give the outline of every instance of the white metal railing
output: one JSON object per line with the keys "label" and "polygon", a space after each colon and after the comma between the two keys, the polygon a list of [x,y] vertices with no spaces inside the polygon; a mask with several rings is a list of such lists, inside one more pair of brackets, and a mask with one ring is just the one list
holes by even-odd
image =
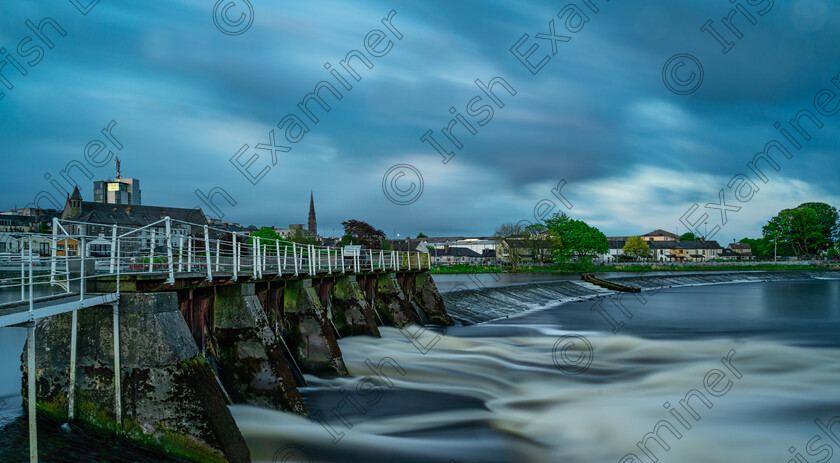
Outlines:
{"label": "white metal railing", "polygon": [[[231,277],[236,280],[245,276],[260,278],[287,275],[347,274],[367,272],[428,269],[431,265],[430,255],[426,253],[363,248],[359,246],[332,247],[250,236],[200,224],[194,224],[165,217],[157,222],[139,227],[129,227],[53,219],[52,234],[26,233],[15,234],[20,251],[0,256],[0,288],[20,288],[20,300],[10,302],[30,305],[30,313],[35,303],[62,294],[79,294],[80,300],[85,300],[85,279],[106,275],[114,275],[117,294],[119,290],[120,275],[131,274],[163,275],[171,285],[179,274],[202,273],[209,282],[216,276]],[[48,255],[42,255],[34,250],[49,245]]]}

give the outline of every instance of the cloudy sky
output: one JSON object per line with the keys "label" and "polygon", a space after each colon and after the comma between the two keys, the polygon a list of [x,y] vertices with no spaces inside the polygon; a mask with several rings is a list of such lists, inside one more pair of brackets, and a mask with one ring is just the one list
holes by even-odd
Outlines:
{"label": "cloudy sky", "polygon": [[[608,235],[638,234],[657,228],[686,232],[679,219],[696,203],[700,208],[685,220],[710,230],[722,223],[718,202],[721,188],[731,209],[715,240],[759,236],[761,224],[781,209],[819,200],[840,207],[839,119],[815,112],[815,96],[840,75],[840,8],[827,0],[713,2],[580,0],[575,4],[587,19],[562,13],[563,1],[338,1],[278,2],[262,0],[127,2],[89,0],[5,0],[0,18],[0,92],[0,136],[4,166],[0,174],[0,207],[30,204],[40,190],[61,197],[51,182],[74,160],[90,171],[91,181],[78,167],[69,173],[91,201],[93,180],[114,177],[112,163],[96,167],[112,150],[121,157],[123,177],[140,178],[144,204],[205,208],[195,193],[221,188],[237,203],[232,207],[217,194],[214,199],[225,221],[278,226],[306,222],[310,189],[314,191],[321,235],[338,234],[341,220],[364,219],[391,234],[489,235],[500,223],[531,219],[540,201],[600,227]],[[764,165],[767,184],[748,171],[747,163],[772,140],[785,141],[773,123],[788,121],[805,108],[819,117],[822,129],[802,121],[810,139],[794,135],[802,146],[787,159],[775,151],[779,172]],[[468,101],[483,94],[473,81],[487,82],[501,76],[517,93],[511,96],[499,84],[494,89],[503,106],[493,105],[493,119],[467,114]],[[317,125],[297,105],[322,80],[341,91],[341,101],[322,91],[331,112],[309,104]],[[305,123],[309,132],[292,144],[277,125],[290,113]],[[452,129],[464,147],[458,150],[440,131],[451,120],[450,106],[474,127],[475,135],[460,125]],[[739,172],[757,183],[749,201],[739,201],[727,184]],[[352,60],[361,80],[353,80],[338,62],[357,49],[374,65],[371,70]],[[51,49],[30,29],[47,17],[62,27],[64,36],[45,23],[41,34],[54,44]],[[448,162],[422,137],[426,131],[456,155]],[[534,75],[510,49],[522,38],[518,52],[543,65]],[[254,176],[265,173],[254,186],[230,161],[236,154]],[[560,181],[573,209],[567,209],[551,191]],[[829,92],[817,99],[827,114],[837,102]],[[293,149],[274,153],[264,148],[273,129],[276,145]],[[721,19],[742,3],[731,21],[742,37],[729,30]],[[85,150],[99,139],[106,149],[86,159]],[[340,71],[350,91],[328,73],[325,63]],[[112,133],[122,150],[101,133],[113,121]],[[709,21],[729,51],[702,25]],[[380,22],[393,10],[390,29]],[[552,19],[556,41],[548,39]],[[487,96],[472,109],[491,103]],[[365,50],[366,35],[375,54]],[[51,206],[42,194],[40,206]]]}

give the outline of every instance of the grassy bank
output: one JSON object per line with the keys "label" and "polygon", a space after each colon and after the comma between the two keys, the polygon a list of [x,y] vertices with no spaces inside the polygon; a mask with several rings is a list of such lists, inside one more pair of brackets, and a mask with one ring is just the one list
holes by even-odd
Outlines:
{"label": "grassy bank", "polygon": [[514,270],[507,266],[503,270],[496,266],[457,265],[431,268],[431,274],[463,274],[486,273],[541,273],[574,274],[585,272],[622,272],[635,273],[649,271],[667,271],[682,272],[705,271],[769,271],[822,270],[840,270],[837,266],[799,265],[781,265],[769,263],[756,265],[696,266],[657,264],[645,264],[614,266],[601,266],[589,264],[572,264],[544,266],[521,266]]}

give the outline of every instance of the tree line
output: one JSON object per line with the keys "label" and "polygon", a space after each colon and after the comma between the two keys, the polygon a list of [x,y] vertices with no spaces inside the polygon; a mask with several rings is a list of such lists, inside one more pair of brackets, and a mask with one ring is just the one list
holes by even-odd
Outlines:
{"label": "tree line", "polygon": [[774,258],[774,247],[778,256],[794,256],[798,258],[816,257],[822,255],[833,258],[838,257],[838,243],[840,243],[840,215],[835,207],[825,203],[817,202],[809,202],[790,209],[783,209],[762,227],[762,237],[753,239],[745,238],[739,241],[750,245],[754,256],[761,259]]}

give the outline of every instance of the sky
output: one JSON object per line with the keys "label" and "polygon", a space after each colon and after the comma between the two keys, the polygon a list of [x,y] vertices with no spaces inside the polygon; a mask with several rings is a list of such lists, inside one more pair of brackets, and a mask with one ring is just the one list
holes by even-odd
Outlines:
{"label": "sky", "polygon": [[[364,220],[393,236],[490,236],[501,223],[526,221],[563,211],[612,235],[637,235],[659,228],[683,234],[691,228],[721,242],[760,236],[762,224],[782,209],[817,200],[840,207],[839,116],[835,117],[840,71],[840,6],[826,0],[642,1],[345,1],[271,2],[267,0],[120,2],[109,0],[5,0],[0,18],[0,146],[4,167],[0,172],[0,209],[28,205],[40,194],[39,207],[52,207],[48,194],[63,206],[65,194],[77,182],[85,200],[93,200],[93,180],[114,178],[113,156],[121,157],[123,177],[140,178],[143,204],[203,209],[206,215],[247,225],[284,227],[307,221],[310,191],[314,193],[320,235],[337,236],[345,219]],[[746,165],[774,139],[789,151],[768,150],[779,171],[764,162],[757,175]],[[331,110],[300,102],[322,82],[319,94]],[[799,119],[800,135],[789,124],[803,109],[818,117],[819,128],[806,117]],[[441,132],[451,121],[460,149]],[[799,147],[794,147],[774,126],[777,120]],[[498,78],[490,96],[477,86]],[[445,156],[422,137],[429,131]],[[345,69],[340,63],[354,50],[358,52]]]}

